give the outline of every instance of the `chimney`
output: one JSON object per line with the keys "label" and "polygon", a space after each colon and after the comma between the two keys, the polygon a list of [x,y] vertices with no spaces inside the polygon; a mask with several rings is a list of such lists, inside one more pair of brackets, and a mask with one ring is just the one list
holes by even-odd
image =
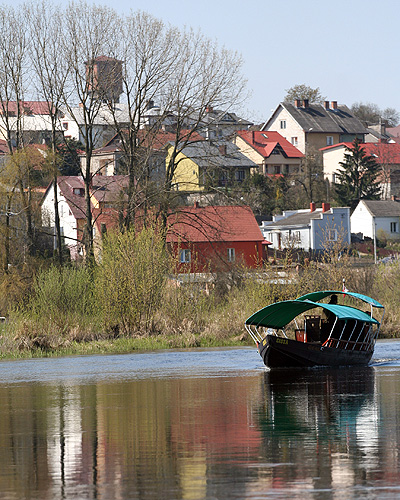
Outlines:
{"label": "chimney", "polygon": [[302,107],[301,106],[301,100],[299,99],[295,99],[294,104],[295,102],[295,107],[298,108]]}
{"label": "chimney", "polygon": [[330,105],[329,101],[325,100],[327,101],[324,101],[324,107],[327,111],[328,109],[329,111]]}
{"label": "chimney", "polygon": [[314,212],[316,208],[316,206],[315,202],[310,202],[310,212]]}
{"label": "chimney", "polygon": [[227,153],[227,146],[225,145],[220,145],[218,146],[220,154],[225,156]]}
{"label": "chimney", "polygon": [[195,209],[199,208],[199,201],[195,201],[194,203],[194,207]]}
{"label": "chimney", "polygon": [[322,212],[326,212],[330,210],[330,203],[326,202],[323,202],[322,205]]}
{"label": "chimney", "polygon": [[337,109],[337,101],[331,101],[331,108],[335,110]]}
{"label": "chimney", "polygon": [[308,108],[309,106],[309,99],[304,99],[303,102],[303,106],[304,108]]}
{"label": "chimney", "polygon": [[252,134],[252,144],[256,143],[255,142],[255,132],[253,129]]}
{"label": "chimney", "polygon": [[213,107],[209,106],[207,107],[206,108],[206,112],[209,113],[213,112]]}

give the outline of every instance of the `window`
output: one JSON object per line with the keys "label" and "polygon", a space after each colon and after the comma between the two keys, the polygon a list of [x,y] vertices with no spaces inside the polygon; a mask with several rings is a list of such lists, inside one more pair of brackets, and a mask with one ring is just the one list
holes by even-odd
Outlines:
{"label": "window", "polygon": [[64,130],[68,130],[68,122],[63,122],[62,125]]}
{"label": "window", "polygon": [[243,170],[239,170],[235,171],[235,178],[237,182],[243,182],[245,178],[245,171]]}
{"label": "window", "polygon": [[327,136],[326,139],[326,145],[328,146],[333,145],[333,136]]}
{"label": "window", "polygon": [[180,263],[190,263],[191,259],[191,253],[189,249],[181,249],[180,252]]}
{"label": "window", "polygon": [[292,145],[297,146],[298,144],[298,137],[292,137],[291,140]]}
{"label": "window", "polygon": [[335,229],[328,229],[326,233],[327,241],[337,241],[337,230]]}
{"label": "window", "polygon": [[234,262],[235,260],[235,249],[233,248],[229,248],[227,249],[228,255],[227,253],[228,258],[228,262]]}
{"label": "window", "polygon": [[281,120],[280,123],[280,128],[282,129],[286,129],[286,120]]}
{"label": "window", "polygon": [[279,174],[281,173],[281,169],[280,165],[275,165],[274,168],[274,172],[275,174]]}
{"label": "window", "polygon": [[391,222],[390,225],[390,229],[391,233],[396,233],[397,231],[397,222]]}

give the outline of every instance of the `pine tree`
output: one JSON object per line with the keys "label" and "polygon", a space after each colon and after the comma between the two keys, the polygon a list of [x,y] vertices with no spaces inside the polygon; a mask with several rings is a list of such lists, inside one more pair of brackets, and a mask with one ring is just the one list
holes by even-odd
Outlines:
{"label": "pine tree", "polygon": [[381,168],[372,156],[367,155],[359,139],[355,139],[351,147],[346,148],[347,154],[345,152],[344,161],[339,163],[341,169],[337,172],[336,199],[341,205],[350,206],[352,211],[361,199],[376,200],[380,198],[381,189],[378,180]]}

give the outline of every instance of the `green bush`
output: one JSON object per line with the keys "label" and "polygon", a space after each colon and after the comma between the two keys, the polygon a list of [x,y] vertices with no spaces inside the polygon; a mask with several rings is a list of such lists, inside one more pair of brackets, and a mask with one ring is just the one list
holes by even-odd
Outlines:
{"label": "green bush", "polygon": [[148,333],[154,329],[153,319],[162,299],[168,268],[168,257],[164,249],[164,243],[161,235],[153,228],[143,228],[140,232],[128,231],[124,233],[114,233],[106,237],[103,243],[101,262],[96,273],[96,294],[99,312],[102,316],[106,331],[117,334]]}

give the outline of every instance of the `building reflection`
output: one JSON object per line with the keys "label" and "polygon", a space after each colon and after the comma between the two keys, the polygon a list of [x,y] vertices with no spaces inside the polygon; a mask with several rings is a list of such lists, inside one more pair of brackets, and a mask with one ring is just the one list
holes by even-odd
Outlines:
{"label": "building reflection", "polygon": [[0,491],[9,499],[29,497],[59,499],[70,497],[163,499],[234,498],[289,492],[291,498],[301,498],[305,491],[325,491],[325,498],[351,498],[356,488],[367,488],[377,482],[398,485],[400,465],[398,450],[400,441],[399,408],[400,373],[396,371],[379,371],[366,367],[348,369],[269,372],[241,377],[189,378],[128,380],[110,383],[58,385],[24,384],[8,387],[0,385]]}

